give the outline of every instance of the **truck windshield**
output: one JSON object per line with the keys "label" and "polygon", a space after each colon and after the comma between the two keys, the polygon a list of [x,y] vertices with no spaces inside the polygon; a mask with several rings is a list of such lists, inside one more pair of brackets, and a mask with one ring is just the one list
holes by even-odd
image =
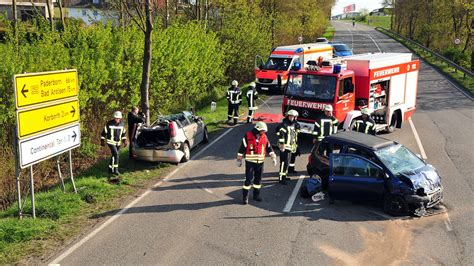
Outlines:
{"label": "truck windshield", "polygon": [[335,96],[336,84],[336,77],[327,76],[311,75],[291,74],[288,80],[288,86],[285,95],[292,98],[305,99],[313,101],[326,102],[333,102]]}
{"label": "truck windshield", "polygon": [[285,71],[289,69],[289,66],[291,62],[291,59],[289,58],[276,58],[270,57],[266,63],[264,64],[262,69],[265,70],[281,70]]}

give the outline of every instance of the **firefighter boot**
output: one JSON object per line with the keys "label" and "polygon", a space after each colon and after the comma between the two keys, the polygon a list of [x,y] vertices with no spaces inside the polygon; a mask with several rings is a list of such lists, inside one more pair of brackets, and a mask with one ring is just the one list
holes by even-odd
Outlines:
{"label": "firefighter boot", "polygon": [[258,202],[261,202],[262,200],[262,198],[260,196],[260,189],[255,189],[254,187],[253,192],[253,199]]}
{"label": "firefighter boot", "polygon": [[287,180],[286,176],[282,175],[280,175],[280,179],[279,180],[280,184],[285,185],[287,184]]}
{"label": "firefighter boot", "polygon": [[293,168],[295,167],[289,167],[288,169],[288,173],[293,174],[297,174],[298,172]]}
{"label": "firefighter boot", "polygon": [[243,199],[242,203],[243,205],[247,205],[248,203],[248,198],[249,190],[245,189],[243,189]]}

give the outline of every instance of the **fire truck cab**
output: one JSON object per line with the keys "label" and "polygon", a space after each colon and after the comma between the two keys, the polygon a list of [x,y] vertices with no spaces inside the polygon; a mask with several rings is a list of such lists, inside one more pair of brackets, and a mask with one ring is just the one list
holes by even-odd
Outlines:
{"label": "fire truck cab", "polygon": [[416,102],[419,62],[411,59],[411,53],[374,53],[351,56],[340,61],[332,66],[325,67],[317,66],[313,64],[304,69],[290,71],[284,93],[282,108],[283,115],[288,109],[295,109],[300,113],[298,120],[302,127],[301,132],[311,134],[315,123],[323,114],[322,110],[327,103],[333,106],[334,114],[343,129],[349,129],[353,119],[361,114],[359,110],[366,105],[371,113],[371,117],[375,120],[377,131],[385,130],[389,132],[393,131],[395,127],[400,128],[403,121],[405,121],[412,115],[416,108]]}

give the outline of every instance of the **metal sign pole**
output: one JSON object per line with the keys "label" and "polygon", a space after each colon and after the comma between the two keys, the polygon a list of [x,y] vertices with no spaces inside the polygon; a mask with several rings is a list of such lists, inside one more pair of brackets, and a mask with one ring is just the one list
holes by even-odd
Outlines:
{"label": "metal sign pole", "polygon": [[13,143],[15,158],[15,169],[16,181],[18,197],[18,209],[19,219],[22,219],[22,205],[21,196],[20,177],[21,171],[19,165],[19,159],[18,148],[16,131],[17,130],[13,129]]}
{"label": "metal sign pole", "polygon": [[77,195],[77,191],[73,176],[72,163],[72,152],[73,151],[69,150],[69,165],[70,175],[74,190],[74,191]]}
{"label": "metal sign pole", "polygon": [[61,186],[64,193],[65,191],[65,187],[60,166],[60,156],[57,157],[56,165],[57,163],[57,168],[59,176],[61,182]]}
{"label": "metal sign pole", "polygon": [[35,208],[34,189],[33,170],[33,166],[30,166],[30,184],[31,196],[32,212],[32,216],[35,220],[36,217]]}

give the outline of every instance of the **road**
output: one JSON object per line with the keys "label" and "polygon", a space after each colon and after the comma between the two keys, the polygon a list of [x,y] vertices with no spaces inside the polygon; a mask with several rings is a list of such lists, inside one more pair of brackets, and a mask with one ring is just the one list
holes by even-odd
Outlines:
{"label": "road", "polygon": [[[437,72],[423,62],[420,74],[417,111],[412,118],[412,125],[406,122],[402,128],[383,137],[397,140],[417,153],[425,155],[427,161],[438,169],[443,178],[448,213],[424,218],[393,218],[383,214],[379,205],[344,202],[329,205],[327,199],[319,202],[302,199],[298,195],[293,202],[291,194],[304,176],[311,139],[303,138],[304,156],[298,157],[296,168],[299,172],[286,187],[277,183],[277,168],[266,160],[262,194],[264,201],[260,203],[251,201],[249,206],[240,205],[243,180],[243,168],[236,167],[234,162],[240,139],[251,125],[242,125],[228,129],[212,142],[195,153],[191,161],[178,167],[152,189],[123,209],[101,214],[98,217],[109,217],[84,238],[65,248],[51,262],[67,265],[120,264],[214,265],[219,264],[270,264],[275,265],[356,264],[443,264],[470,265],[474,264],[473,177],[473,103]],[[335,40],[345,41],[356,53],[375,52],[409,52],[406,48],[368,27],[332,22],[336,29]],[[272,96],[259,111],[279,113],[281,96]],[[270,138],[275,144],[274,125],[270,125]]]}

